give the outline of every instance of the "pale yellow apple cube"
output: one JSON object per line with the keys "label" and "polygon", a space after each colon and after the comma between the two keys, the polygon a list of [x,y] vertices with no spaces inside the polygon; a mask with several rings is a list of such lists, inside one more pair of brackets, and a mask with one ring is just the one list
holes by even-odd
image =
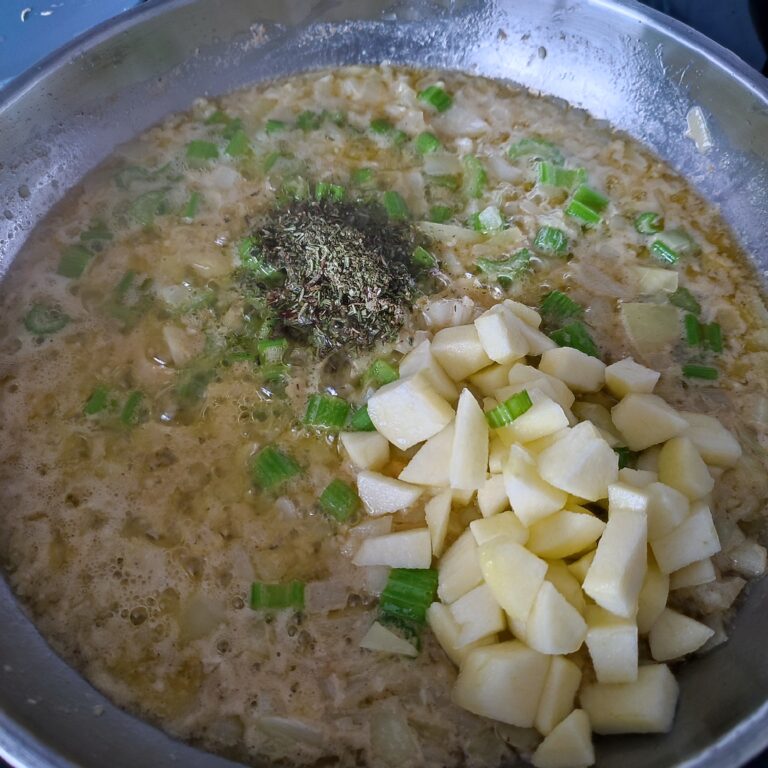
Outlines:
{"label": "pale yellow apple cube", "polygon": [[418,656],[418,652],[417,648],[406,640],[400,637],[385,627],[378,622],[374,622],[359,644],[361,648],[374,651],[412,657]]}
{"label": "pale yellow apple cube", "polygon": [[599,605],[620,617],[629,618],[635,616],[639,594],[646,574],[647,521],[643,513],[626,510],[620,510],[610,515],[607,525],[599,542],[595,556],[582,586],[584,591]]}
{"label": "pale yellow apple cube", "polygon": [[379,470],[389,461],[390,453],[389,441],[377,432],[341,432],[340,441],[350,460],[358,469]]}
{"label": "pale yellow apple cube", "polygon": [[544,481],[540,476],[533,458],[522,446],[513,445],[510,449],[507,461],[504,466],[503,471],[506,492],[512,509],[524,525],[529,526],[538,520],[563,508],[567,497],[566,493]]}
{"label": "pale yellow apple cube", "polygon": [[502,442],[500,438],[491,432],[489,444],[489,472],[493,475],[497,475],[502,473],[504,464],[508,457],[509,451],[509,447]]}
{"label": "pale yellow apple cube", "polygon": [[721,549],[718,536],[709,507],[701,503],[693,504],[690,515],[678,526],[666,535],[650,543],[660,570],[665,573],[671,573],[717,553]]}
{"label": "pale yellow apple cube", "polygon": [[382,387],[372,395],[368,402],[368,413],[377,431],[403,451],[412,446],[437,434],[451,422],[455,412],[448,402],[437,394],[422,371],[410,377],[403,378]]}
{"label": "pale yellow apple cube", "polygon": [[690,503],[687,497],[679,491],[669,486],[659,482],[655,482],[646,487],[649,499],[647,511],[648,523],[648,536],[650,542],[667,535],[688,517],[690,510]]}
{"label": "pale yellow apple cube", "polygon": [[608,504],[609,514],[619,510],[628,510],[647,514],[649,502],[649,495],[647,491],[643,489],[623,483],[614,483],[608,487]]}
{"label": "pale yellow apple cube", "polygon": [[457,642],[459,648],[491,635],[498,633],[506,628],[506,622],[504,614],[487,584],[481,584],[470,591],[450,605],[450,610],[454,619],[461,628]]}
{"label": "pale yellow apple cube", "polygon": [[595,756],[590,721],[586,711],[578,709],[572,712],[546,736],[531,757],[531,762],[534,768],[587,768],[595,763]]}
{"label": "pale yellow apple cube", "polygon": [[581,647],[587,635],[587,625],[580,613],[567,601],[551,582],[545,580],[541,585],[526,621],[525,633],[527,644],[532,648],[542,653],[553,655],[574,653]]}
{"label": "pale yellow apple cube", "polygon": [[425,518],[430,535],[433,553],[435,557],[440,557],[443,551],[450,519],[452,495],[450,490],[445,490],[433,497],[425,506]]}
{"label": "pale yellow apple cube", "polygon": [[571,347],[559,347],[542,353],[539,370],[563,381],[573,392],[597,392],[602,388],[605,382],[605,364],[597,358],[591,356]]}
{"label": "pale yellow apple cube", "polygon": [[692,441],[686,437],[678,437],[669,440],[662,448],[659,455],[659,478],[661,482],[674,488],[684,494],[691,500],[700,499],[710,493],[714,486],[714,480],[709,471],[706,464],[696,449]]}
{"label": "pale yellow apple cube", "polygon": [[612,410],[612,417],[615,425],[626,441],[627,446],[633,451],[640,451],[668,440],[682,433],[688,425],[684,418],[661,398],[652,394],[629,393]]}
{"label": "pale yellow apple cube", "polygon": [[616,397],[620,399],[631,393],[651,394],[660,377],[659,373],[637,363],[630,357],[608,366],[605,370],[605,381],[607,389]]}
{"label": "pale yellow apple cube", "polygon": [[512,363],[502,365],[494,364],[483,369],[469,377],[470,383],[484,396],[490,396],[496,391],[508,384],[508,378]]}
{"label": "pale yellow apple cube", "polygon": [[574,662],[562,656],[554,656],[551,662],[538,708],[534,725],[538,731],[544,735],[549,733],[574,710],[575,697],[582,680],[582,671]]}
{"label": "pale yellow apple cube", "polygon": [[428,528],[403,531],[365,539],[361,543],[359,548],[353,559],[354,564],[360,566],[371,566],[380,565],[395,568],[407,568],[422,569],[429,568],[432,560],[431,539]]}
{"label": "pale yellow apple cube", "polygon": [[540,314],[533,308],[525,304],[509,299],[505,299],[502,304],[527,325],[533,328],[539,328],[542,321]]}
{"label": "pale yellow apple cube", "polygon": [[519,322],[519,330],[526,341],[528,345],[528,355],[533,356],[539,356],[549,350],[557,348],[558,345],[548,336],[521,320]]}
{"label": "pale yellow apple cube", "polygon": [[670,582],[669,581],[670,590],[673,590],[710,583],[716,580],[716,571],[711,558],[704,558],[674,572],[669,576]]}
{"label": "pale yellow apple cube", "polygon": [[565,409],[570,409],[574,403],[575,397],[569,388],[559,379],[524,363],[517,363],[512,366],[509,375],[509,384],[516,387],[533,383],[544,382],[549,391],[544,388],[545,394],[549,395]]}
{"label": "pale yellow apple cube", "polygon": [[443,602],[449,604],[453,602],[481,583],[483,578],[478,555],[478,547],[470,530],[466,529],[456,540],[439,560],[438,569],[438,595]]}
{"label": "pale yellow apple cube", "polygon": [[365,470],[359,473],[357,477],[357,486],[358,494],[368,514],[375,516],[392,513],[410,507],[421,495],[424,489],[379,473]]}
{"label": "pale yellow apple cube", "polygon": [[636,680],[638,671],[638,629],[634,620],[617,616],[596,605],[588,605],[586,612],[587,625],[586,642],[598,682],[603,683],[624,683]]}
{"label": "pale yellow apple cube", "polygon": [[510,319],[502,306],[498,305],[479,316],[474,322],[480,341],[487,356],[492,360],[500,364],[510,363],[524,357],[528,352],[528,344],[514,320],[514,314]]}
{"label": "pale yellow apple cube", "polygon": [[456,414],[454,438],[449,467],[450,484],[452,488],[469,491],[478,489],[485,483],[489,451],[489,431],[488,424],[481,408],[469,390],[464,388],[459,398]]}
{"label": "pale yellow apple cube", "polygon": [[657,661],[669,661],[681,658],[701,648],[714,635],[714,630],[704,624],[673,610],[667,608],[662,613],[652,627],[649,634],[649,644],[652,657]]}
{"label": "pale yellow apple cube", "polygon": [[708,464],[721,467],[732,467],[737,463],[742,454],[742,448],[735,436],[721,424],[719,420],[709,415],[686,412],[681,412],[681,416],[687,421],[688,426],[683,435],[691,440],[703,459]]}
{"label": "pale yellow apple cube", "polygon": [[586,609],[586,601],[579,581],[571,572],[566,564],[561,560],[549,560],[546,580],[552,583],[555,587],[578,612],[583,616]]}
{"label": "pale yellow apple cube", "polygon": [[593,684],[583,687],[580,696],[580,703],[589,716],[593,731],[601,734],[646,733],[664,733],[670,730],[673,723],[679,688],[674,676],[665,664],[640,666],[636,682],[620,684]]}
{"label": "pale yellow apple cube", "polygon": [[507,432],[510,438],[510,442],[527,443],[558,432],[570,424],[562,406],[536,389],[529,393],[533,404],[528,410],[503,429]]}
{"label": "pale yellow apple cube", "polygon": [[646,576],[638,600],[638,610],[635,618],[639,634],[646,635],[665,608],[670,590],[670,577],[666,574],[662,573],[652,556],[649,556]]}
{"label": "pale yellow apple cube", "polygon": [[[487,518],[499,514],[509,507],[509,501],[506,492],[503,475],[501,474],[494,474],[486,479],[482,487],[478,489],[477,496],[478,506],[482,515]],[[509,452],[505,450],[505,456]]]}
{"label": "pale yellow apple cube", "polygon": [[398,479],[402,481],[417,485],[438,486],[448,486],[450,481],[449,470],[452,453],[455,430],[455,423],[451,422],[441,431],[427,440],[423,444],[400,473]]}
{"label": "pale yellow apple cube", "polygon": [[407,377],[423,371],[425,376],[437,394],[450,403],[455,403],[459,395],[458,388],[432,354],[431,342],[426,339],[409,352],[399,363],[399,373],[401,378]]}
{"label": "pale yellow apple cube", "polygon": [[567,566],[570,573],[582,584],[585,579],[590,568],[594,560],[596,553],[596,549],[594,549]]}
{"label": "pale yellow apple cube", "polygon": [[566,558],[582,551],[598,540],[603,533],[606,524],[594,515],[584,511],[575,511],[564,509],[546,517],[530,526],[527,548],[535,554],[546,559]]}
{"label": "pale yellow apple cube", "polygon": [[635,469],[625,467],[619,470],[619,482],[638,488],[646,488],[651,484],[658,481],[658,476],[657,472],[645,470]]}
{"label": "pale yellow apple cube", "polygon": [[456,382],[461,381],[491,364],[491,360],[486,354],[474,325],[461,325],[442,329],[436,333],[432,341],[432,353],[449,376]]}
{"label": "pale yellow apple cube", "polygon": [[479,547],[478,555],[482,576],[491,589],[498,603],[512,618],[522,621],[526,621],[547,572],[547,563],[531,553],[510,536],[500,536],[492,539]]}
{"label": "pale yellow apple cube", "polygon": [[452,699],[455,704],[478,715],[523,728],[532,728],[550,664],[550,657],[532,650],[518,640],[476,648],[466,655],[452,693]]}
{"label": "pale yellow apple cube", "polygon": [[438,642],[446,654],[455,665],[460,666],[465,656],[474,648],[493,644],[497,642],[497,636],[491,635],[480,639],[473,643],[459,646],[459,638],[461,631],[461,627],[454,619],[449,607],[439,602],[431,603],[427,611],[427,621]]}
{"label": "pale yellow apple cube", "polygon": [[677,290],[679,283],[679,276],[677,271],[663,268],[634,266],[630,269],[637,279],[638,291],[640,295],[651,295],[661,292],[672,293]]}
{"label": "pale yellow apple cube", "polygon": [[469,527],[478,545],[482,545],[499,536],[507,536],[512,538],[520,544],[525,545],[529,537],[529,531],[511,511],[505,511],[488,518],[471,521]]}

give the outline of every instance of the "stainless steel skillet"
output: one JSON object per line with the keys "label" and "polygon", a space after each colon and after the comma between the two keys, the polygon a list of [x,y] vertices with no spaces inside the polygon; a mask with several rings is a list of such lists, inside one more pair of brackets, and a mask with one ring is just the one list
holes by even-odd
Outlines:
{"label": "stainless steel skillet", "polygon": [[[118,145],[204,93],[214,95],[257,81],[320,67],[381,61],[468,71],[514,81],[564,99],[636,137],[680,170],[710,201],[719,204],[764,279],[768,269],[768,83],[728,52],[688,29],[628,0],[447,0],[390,7],[388,0],[282,0],[172,0],[148,5],[96,30],[42,64],[0,96],[0,279],[35,224],[71,186]],[[0,579],[0,753],[16,765],[30,768],[69,766],[125,768],[215,768],[234,764],[181,744],[115,708],[49,650]],[[768,744],[768,659],[763,638],[768,637],[768,582],[755,583],[738,617],[729,644],[681,669],[682,700],[674,732],[665,737],[623,737],[599,741],[599,765],[605,768],[737,766]],[[686,134],[688,110],[700,106],[711,130],[713,147],[703,154]]]}

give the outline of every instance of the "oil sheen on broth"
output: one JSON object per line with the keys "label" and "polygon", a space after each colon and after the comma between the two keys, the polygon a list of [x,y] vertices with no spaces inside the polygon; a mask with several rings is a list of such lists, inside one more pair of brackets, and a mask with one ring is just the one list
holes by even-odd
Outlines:
{"label": "oil sheen on broth", "polygon": [[[3,284],[0,318],[0,497],[2,504],[0,551],[11,583],[52,646],[110,697],[184,739],[247,762],[264,756],[293,764],[450,765],[495,766],[536,746],[536,734],[461,711],[449,701],[456,670],[426,628],[417,659],[362,650],[359,642],[374,620],[387,568],[356,568],[350,559],[362,537],[381,531],[382,520],[361,515],[340,525],[318,508],[318,495],[336,477],[354,485],[354,473],[333,432],[317,433],[300,423],[309,394],[326,391],[360,405],[377,385],[366,373],[377,358],[393,364],[430,330],[421,310],[441,298],[468,297],[482,309],[508,296],[536,307],[545,293],[558,288],[586,309],[584,319],[606,362],[629,356],[663,373],[656,391],[676,407],[715,415],[740,438],[744,456],[718,480],[714,509],[724,552],[716,557],[718,581],[674,592],[674,601],[717,630],[712,643],[726,639],[722,622],[754,568],[727,554],[729,543],[760,537],[767,496],[768,398],[768,317],[756,280],[718,216],[675,174],[635,143],[567,107],[482,78],[384,68],[314,73],[235,93],[216,103],[202,101],[140,137],[88,177],[38,229]],[[317,182],[340,185],[347,199],[387,199],[391,215],[461,228],[417,227],[440,266],[417,281],[420,293],[400,330],[376,345],[316,357],[300,339],[260,364],[257,337],[281,336],[249,303],[242,277],[249,250],[238,247],[282,200],[315,193]],[[680,367],[691,361],[680,310],[665,291],[642,282],[661,267],[673,273],[701,306],[701,319],[721,326],[724,348],[692,361],[717,371],[716,381],[683,377]],[[570,192],[538,181],[541,162],[564,160],[610,199],[599,226],[588,228],[563,213]],[[660,212],[668,229],[684,229],[696,245],[674,265],[658,261],[633,223],[641,211]],[[249,472],[250,457],[266,445],[280,446],[303,470],[273,493],[257,489]],[[672,338],[631,338],[619,312],[627,302],[674,307]],[[248,606],[253,583],[305,583],[305,610],[255,611]],[[550,253],[535,235],[545,224],[566,233],[566,253]],[[423,525],[423,501],[394,516],[393,531]],[[418,95],[432,84],[441,84],[454,103],[441,112]],[[449,540],[479,513],[471,502],[455,506]],[[487,264],[529,250],[500,277]],[[384,472],[395,476],[409,456],[394,450]],[[507,152],[521,141],[544,138],[537,151]],[[490,208],[501,215],[503,230],[476,215]]]}

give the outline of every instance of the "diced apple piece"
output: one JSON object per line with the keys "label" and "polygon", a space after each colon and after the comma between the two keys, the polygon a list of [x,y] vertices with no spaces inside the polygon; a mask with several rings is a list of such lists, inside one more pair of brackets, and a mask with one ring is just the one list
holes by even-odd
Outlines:
{"label": "diced apple piece", "polygon": [[388,440],[377,432],[341,432],[340,437],[341,443],[353,464],[359,469],[372,470],[379,470],[389,461],[390,451]]}
{"label": "diced apple piece", "polygon": [[575,710],[551,731],[544,739],[531,757],[531,762],[534,768],[587,768],[595,763],[595,755],[589,718],[585,710]]}
{"label": "diced apple piece", "polygon": [[665,573],[671,573],[717,553],[720,549],[720,544],[709,507],[701,503],[692,506],[690,515],[678,526],[668,534],[650,543],[660,570]]}
{"label": "diced apple piece", "polygon": [[497,305],[481,315],[474,322],[480,341],[487,356],[492,360],[500,364],[510,363],[523,357],[528,353],[528,345],[517,325],[513,314],[511,319],[507,316],[509,311],[505,311],[502,305]]}
{"label": "diced apple piece", "polygon": [[478,553],[481,573],[501,607],[513,618],[522,621],[526,621],[547,572],[547,563],[529,552],[512,537],[494,537],[480,547]]}
{"label": "diced apple piece", "polygon": [[672,573],[669,578],[669,582],[670,590],[673,590],[710,583],[716,580],[716,572],[713,564],[711,558],[706,558],[695,562],[679,570]]}
{"label": "diced apple piece", "polygon": [[741,446],[732,433],[728,430],[714,417],[702,414],[687,412],[679,413],[687,422],[688,426],[683,435],[691,440],[704,461],[708,464],[726,468],[734,466],[742,455]]}
{"label": "diced apple piece", "polygon": [[659,482],[655,482],[646,487],[649,499],[647,511],[648,521],[648,537],[651,542],[668,534],[686,519],[690,510],[690,504],[687,497],[669,486]]}
{"label": "diced apple piece", "polygon": [[557,432],[527,443],[526,442],[525,449],[531,454],[536,456],[567,435],[570,431],[570,427],[566,427]]}
{"label": "diced apple piece", "polygon": [[618,456],[603,439],[594,437],[594,427],[588,422],[581,422],[563,437],[538,455],[538,469],[543,480],[555,487],[587,500],[594,501],[606,497],[608,486],[616,482],[618,475]]}
{"label": "diced apple piece", "polygon": [[382,387],[372,395],[368,402],[369,415],[378,432],[403,451],[412,446],[435,435],[447,426],[453,420],[454,410],[446,401],[437,394],[422,371],[410,377],[400,379]]}
{"label": "diced apple piece", "polygon": [[661,449],[661,445],[656,445],[641,452],[637,459],[637,468],[640,470],[658,472],[658,456]]}
{"label": "diced apple piece", "polygon": [[635,618],[639,635],[646,635],[664,609],[666,605],[670,588],[670,579],[668,575],[661,572],[652,556],[649,557],[646,576],[638,600],[638,610]]}
{"label": "diced apple piece", "polygon": [[487,584],[480,584],[450,605],[450,609],[453,617],[460,627],[460,632],[457,642],[459,648],[506,629],[506,623],[504,614]]}
{"label": "diced apple piece", "polygon": [[457,666],[461,665],[465,656],[474,648],[496,643],[498,638],[492,635],[481,639],[475,642],[458,647],[461,626],[454,619],[449,607],[439,602],[431,603],[427,611],[427,620],[438,642],[448,656]]}
{"label": "diced apple piece", "polygon": [[360,647],[365,649],[387,653],[409,656],[414,657],[418,656],[418,650],[410,643],[389,630],[378,622],[374,622],[362,639],[360,643]]}
{"label": "diced apple piece", "polygon": [[649,643],[652,657],[657,661],[669,661],[678,659],[699,649],[713,636],[714,630],[704,624],[666,607],[649,632]]}
{"label": "diced apple piece", "polygon": [[475,490],[452,489],[452,496],[454,505],[465,506],[470,504],[475,493]]}
{"label": "diced apple piece", "polygon": [[432,342],[432,353],[449,376],[456,382],[461,381],[491,364],[491,360],[486,354],[474,325],[464,325],[444,328],[435,335]]}
{"label": "diced apple piece", "polygon": [[452,699],[455,704],[473,713],[522,728],[532,728],[550,664],[550,657],[532,650],[518,640],[476,648],[466,655],[452,693]]}
{"label": "diced apple piece", "polygon": [[582,584],[594,560],[596,553],[596,549],[589,552],[574,562],[568,565],[569,572]]}
{"label": "diced apple piece", "polygon": [[632,682],[637,679],[638,667],[638,628],[633,619],[619,617],[595,605],[588,605],[586,613],[588,628],[586,636],[586,642],[598,682],[603,683],[623,683]]}
{"label": "diced apple piece", "polygon": [[572,390],[578,392],[597,392],[602,388],[605,382],[605,364],[598,359],[571,347],[559,347],[543,353],[538,369],[561,380]]}
{"label": "diced apple piece", "polygon": [[533,392],[529,392],[533,405],[524,413],[503,429],[511,438],[509,442],[527,443],[558,432],[569,425],[568,419],[562,407],[553,400],[535,390]]}
{"label": "diced apple piece", "polygon": [[484,396],[490,396],[497,390],[507,385],[508,383],[509,370],[511,369],[511,364],[500,365],[494,364],[470,376],[468,381]]}
{"label": "diced apple piece", "polygon": [[529,550],[542,558],[551,559],[566,558],[584,550],[600,538],[605,528],[605,523],[595,516],[585,511],[581,512],[565,509],[554,513],[535,523],[529,529],[530,534],[527,544]]}
{"label": "diced apple piece", "polygon": [[502,473],[504,464],[508,458],[509,448],[495,435],[491,432],[489,447],[489,470],[494,476]]}
{"label": "diced apple piece", "polygon": [[466,529],[450,547],[439,561],[438,570],[438,595],[443,602],[450,604],[481,583],[483,578],[478,556],[478,547],[470,530]]}
{"label": "diced apple piece", "polygon": [[[551,392],[550,396],[565,409],[569,409],[575,401],[575,397],[571,391],[560,379],[549,375],[531,366],[521,363],[517,363],[512,366],[509,375],[509,384],[514,386],[528,384],[538,382],[543,380],[546,384]],[[546,395],[550,393],[545,390]]]}
{"label": "diced apple piece", "polygon": [[579,582],[562,560],[548,561],[548,568],[546,576],[546,580],[552,583],[555,587],[572,606],[583,616],[587,605]]}
{"label": "diced apple piece", "polygon": [[477,498],[478,506],[483,517],[490,517],[499,514],[509,507],[509,503],[502,474],[495,474],[485,480],[484,486],[478,489]]}
{"label": "diced apple piece", "polygon": [[527,325],[533,328],[539,328],[542,321],[540,314],[534,309],[525,304],[506,298],[503,302],[504,307],[508,308],[512,313],[523,321]]}
{"label": "diced apple piece", "polygon": [[619,481],[636,488],[646,488],[651,484],[658,481],[658,474],[655,472],[625,467],[619,470]]}
{"label": "diced apple piece", "polygon": [[435,557],[440,557],[443,550],[449,522],[451,509],[452,495],[450,490],[445,490],[432,498],[425,506],[425,517],[431,539],[432,551]]}
{"label": "diced apple piece", "polygon": [[633,451],[640,451],[670,439],[682,433],[687,427],[687,421],[681,416],[658,395],[631,393],[625,397],[611,410],[614,423],[626,440],[628,447]]}
{"label": "diced apple piece", "polygon": [[741,575],[747,578],[755,578],[765,573],[768,562],[768,553],[764,547],[752,539],[748,539],[735,547],[729,548],[727,555],[733,569]]}
{"label": "diced apple piece", "polygon": [[660,373],[639,364],[629,357],[608,366],[605,370],[605,381],[607,389],[616,397],[620,399],[631,393],[651,394],[660,377]]}
{"label": "diced apple piece", "polygon": [[549,350],[557,348],[558,345],[548,336],[543,333],[539,330],[530,326],[520,319],[519,328],[528,345],[528,355],[533,356],[539,356]]}
{"label": "diced apple piece", "polygon": [[583,590],[599,605],[618,616],[629,618],[636,614],[638,597],[646,574],[647,523],[644,513],[626,510],[620,510],[611,514],[597,548],[596,554],[583,583]]}
{"label": "diced apple piece", "polygon": [[479,547],[497,536],[506,536],[510,537],[522,545],[526,545],[529,535],[529,531],[511,511],[506,511],[490,517],[471,521],[469,527]]}
{"label": "diced apple piece", "polygon": [[647,354],[663,350],[679,339],[679,312],[674,306],[661,304],[634,302],[624,302],[618,310],[625,330],[631,342],[638,351]]}
{"label": "diced apple piece", "polygon": [[431,342],[427,339],[417,346],[400,361],[399,368],[400,376],[404,378],[423,371],[427,379],[437,394],[450,403],[455,403],[459,395],[458,389],[455,384],[437,361],[432,353]]}
{"label": "diced apple piece", "polygon": [[587,634],[587,626],[582,616],[563,596],[551,582],[545,580],[541,585],[527,619],[525,632],[528,645],[539,652],[552,655],[573,653],[581,647]]}
{"label": "diced apple piece", "polygon": [[675,677],[665,664],[640,666],[636,682],[621,684],[594,684],[584,687],[580,695],[581,704],[588,714],[593,730],[600,734],[643,733],[667,733],[672,727],[679,690]]}
{"label": "diced apple piece", "polygon": [[465,490],[474,490],[484,486],[488,462],[489,429],[488,424],[481,408],[469,390],[465,388],[461,393],[457,407],[454,438],[449,471],[451,488]]}
{"label": "diced apple piece", "polygon": [[549,733],[573,711],[575,697],[582,679],[582,673],[579,667],[573,662],[561,656],[554,656],[552,660],[545,682],[534,725],[539,732],[545,735]]}
{"label": "diced apple piece", "polygon": [[638,289],[640,295],[649,295],[661,292],[672,293],[677,290],[679,282],[679,276],[677,271],[663,268],[641,267],[637,266],[630,269],[635,276],[637,277]]}
{"label": "diced apple piece", "polygon": [[630,510],[646,514],[649,503],[649,494],[645,490],[629,485],[622,483],[614,483],[608,487],[608,508],[610,513],[620,510]]}
{"label": "diced apple piece", "polygon": [[453,446],[455,430],[455,423],[451,422],[446,427],[423,444],[398,476],[399,480],[417,485],[438,486],[449,486],[449,470]]}
{"label": "diced apple piece", "polygon": [[686,437],[678,437],[669,440],[662,448],[659,457],[659,480],[684,494],[691,500],[699,499],[710,493],[714,486],[714,480],[710,474],[704,461],[696,449],[692,441]]}
{"label": "diced apple piece", "polygon": [[409,507],[417,500],[423,491],[420,487],[406,483],[379,473],[368,471],[363,471],[358,474],[357,481],[358,494],[368,514],[375,516],[392,513]]}
{"label": "diced apple piece", "polygon": [[622,441],[618,438],[617,431],[613,423],[609,410],[602,404],[583,401],[578,401],[574,403],[572,411],[579,420],[592,422],[593,425],[598,428],[602,437],[608,434],[612,436],[611,441],[612,447],[621,445]]}
{"label": "diced apple piece", "polygon": [[537,520],[563,508],[568,494],[554,487],[542,479],[537,470],[535,461],[525,449],[513,444],[503,470],[504,481],[508,498],[514,512],[524,525],[529,526]]}
{"label": "diced apple piece", "polygon": [[380,536],[364,539],[353,559],[354,564],[360,566],[385,565],[395,568],[429,568],[432,560],[431,540],[429,530],[425,528],[397,532]]}

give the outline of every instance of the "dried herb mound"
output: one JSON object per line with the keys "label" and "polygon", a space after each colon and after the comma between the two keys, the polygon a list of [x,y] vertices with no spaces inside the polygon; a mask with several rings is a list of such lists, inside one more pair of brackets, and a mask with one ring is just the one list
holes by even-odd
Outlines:
{"label": "dried herb mound", "polygon": [[322,354],[344,347],[367,348],[376,342],[392,339],[403,325],[417,293],[417,268],[411,260],[417,241],[409,224],[391,221],[378,203],[300,200],[273,211],[264,224],[253,232],[253,254],[270,270],[278,270],[285,278],[267,291],[267,302],[290,334],[310,343]]}

